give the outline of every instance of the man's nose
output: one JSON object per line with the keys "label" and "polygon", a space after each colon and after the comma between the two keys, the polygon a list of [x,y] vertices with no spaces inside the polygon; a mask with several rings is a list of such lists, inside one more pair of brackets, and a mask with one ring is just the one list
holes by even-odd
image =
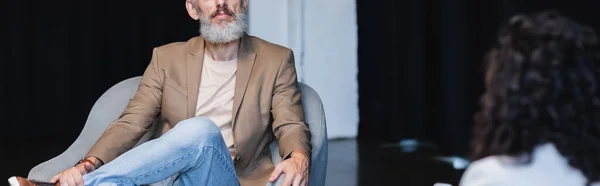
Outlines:
{"label": "man's nose", "polygon": [[218,6],[224,6],[226,4],[225,0],[216,0],[217,7]]}

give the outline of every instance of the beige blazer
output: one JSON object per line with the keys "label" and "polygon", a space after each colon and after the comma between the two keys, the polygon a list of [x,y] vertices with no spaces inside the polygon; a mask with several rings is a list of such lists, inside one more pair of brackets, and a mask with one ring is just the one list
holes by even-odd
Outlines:
{"label": "beige blazer", "polygon": [[[293,53],[290,49],[247,35],[241,39],[238,60],[234,98],[232,127],[236,154],[234,163],[241,185],[265,185],[274,167],[270,155],[269,144],[277,137],[281,156],[286,157],[294,150],[302,148],[310,158],[311,149],[310,142],[310,133],[304,121],[304,114],[301,102],[301,93],[298,88]],[[181,121],[194,116],[197,101],[204,55],[204,40],[201,36],[192,38],[186,42],[176,42],[155,48],[149,65],[143,75],[139,88],[121,115],[110,125],[86,156],[95,156],[107,163],[133,147],[150,128],[155,119],[162,119],[164,123],[163,128],[159,129],[161,136]]]}

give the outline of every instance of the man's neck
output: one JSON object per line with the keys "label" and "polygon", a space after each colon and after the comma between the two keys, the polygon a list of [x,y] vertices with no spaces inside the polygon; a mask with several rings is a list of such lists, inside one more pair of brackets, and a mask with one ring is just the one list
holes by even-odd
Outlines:
{"label": "man's neck", "polygon": [[205,46],[206,54],[214,60],[217,61],[229,61],[237,58],[240,40],[239,39],[234,41],[226,43],[217,44],[206,41]]}

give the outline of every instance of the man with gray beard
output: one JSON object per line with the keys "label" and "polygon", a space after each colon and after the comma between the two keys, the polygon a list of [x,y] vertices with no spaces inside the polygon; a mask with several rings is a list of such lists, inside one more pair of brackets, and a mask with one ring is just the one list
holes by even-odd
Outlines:
{"label": "man with gray beard", "polygon": [[[246,34],[246,15],[249,0],[186,0],[186,8],[192,19],[200,21],[200,36],[192,38],[185,42],[178,42],[156,47],[136,93],[118,119],[112,122],[85,157],[74,166],[59,173],[48,183],[39,183],[19,177],[12,177],[11,185],[42,185],[46,184],[68,186],[95,185],[144,185],[162,181],[166,185],[219,185],[253,185],[262,186],[281,178],[284,185],[307,185],[311,149],[309,131],[304,119],[300,92],[298,88],[292,50]],[[165,124],[158,129],[161,136],[137,147],[133,147],[149,129],[156,119]],[[271,160],[269,146],[275,137],[278,141],[280,155],[284,160],[275,166]]]}

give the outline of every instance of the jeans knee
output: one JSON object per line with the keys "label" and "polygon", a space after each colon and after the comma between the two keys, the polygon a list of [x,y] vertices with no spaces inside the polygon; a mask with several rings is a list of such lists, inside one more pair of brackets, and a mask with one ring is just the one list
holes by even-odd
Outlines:
{"label": "jeans knee", "polygon": [[200,117],[195,117],[184,120],[176,124],[175,128],[183,128],[187,130],[212,131],[216,130],[217,131],[219,130],[216,125],[210,118],[202,116],[198,116]]}
{"label": "jeans knee", "polygon": [[193,117],[195,118],[190,118],[182,121],[175,125],[176,126],[172,129],[178,138],[182,138],[194,142],[203,142],[217,140],[222,140],[222,136],[219,129],[216,125],[210,118],[206,117]]}

